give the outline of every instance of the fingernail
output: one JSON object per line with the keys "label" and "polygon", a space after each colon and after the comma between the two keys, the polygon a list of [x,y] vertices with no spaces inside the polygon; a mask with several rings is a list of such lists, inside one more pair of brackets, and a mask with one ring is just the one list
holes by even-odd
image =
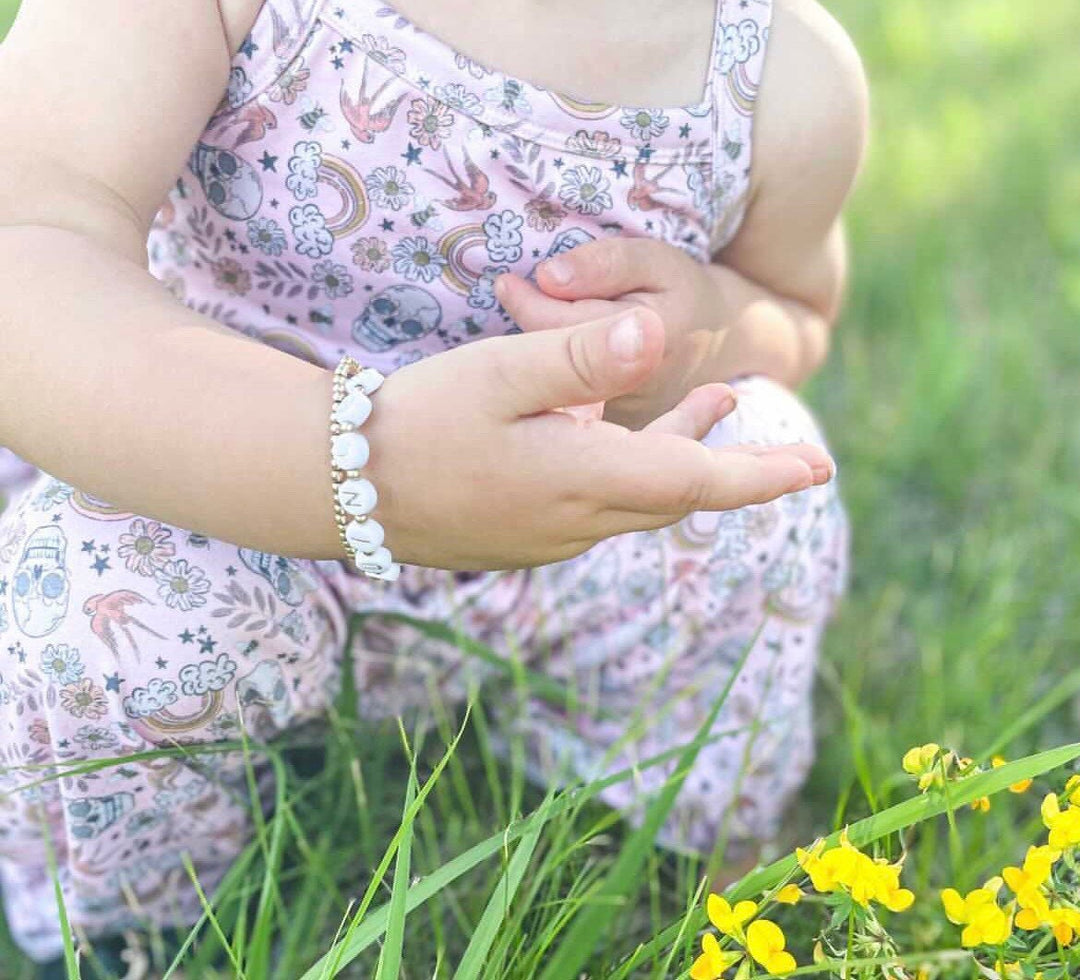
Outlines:
{"label": "fingernail", "polygon": [[562,286],[568,285],[572,279],[573,275],[572,265],[569,261],[559,258],[553,258],[545,262],[543,266],[545,273],[549,279],[557,285]]}
{"label": "fingernail", "polygon": [[643,349],[644,339],[642,324],[636,311],[631,311],[619,317],[609,332],[608,345],[610,352],[620,359],[626,361],[633,361],[639,357]]}
{"label": "fingernail", "polygon": [[815,485],[821,485],[830,481],[835,474],[835,464],[830,457],[826,463],[812,466],[813,480]]}

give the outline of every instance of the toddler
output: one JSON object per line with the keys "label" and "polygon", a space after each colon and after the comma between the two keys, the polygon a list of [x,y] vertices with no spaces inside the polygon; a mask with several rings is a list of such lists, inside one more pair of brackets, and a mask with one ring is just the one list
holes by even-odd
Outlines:
{"label": "toddler", "polygon": [[[40,961],[62,949],[47,853],[53,847],[68,916],[91,937],[146,924],[189,925],[200,913],[180,858],[187,853],[209,892],[252,836],[241,759],[196,750],[247,733],[263,741],[322,717],[339,688],[349,614],[360,611],[443,621],[579,691],[575,714],[536,698],[518,710],[491,699],[501,740],[522,736],[536,778],[592,778],[679,745],[693,736],[749,645],[746,663],[660,837],[663,845],[708,853],[722,832],[729,858],[770,835],[811,762],[811,683],[822,627],[843,580],[845,525],[819,431],[791,389],[821,363],[845,274],[838,215],[863,150],[864,82],[847,38],[813,0],[701,0],[665,7],[639,0],[407,0],[181,0],[83,5],[27,0],[0,54],[0,270],[0,495],[8,498],[0,520],[0,883],[15,940]],[[351,649],[362,718],[424,711],[434,697],[455,701],[491,672],[393,618],[370,615]],[[604,796],[631,818],[671,769],[653,766]],[[196,747],[188,758],[123,762],[132,754],[175,745]],[[94,772],[37,780],[93,759],[121,760]],[[351,524],[351,502],[370,486],[373,495]],[[349,357],[387,376],[350,374]],[[341,441],[355,421],[366,440]]]}

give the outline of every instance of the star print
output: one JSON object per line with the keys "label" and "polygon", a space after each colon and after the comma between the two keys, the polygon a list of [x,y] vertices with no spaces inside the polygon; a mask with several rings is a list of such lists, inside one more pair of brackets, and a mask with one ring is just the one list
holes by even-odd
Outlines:
{"label": "star print", "polygon": [[59,512],[52,515],[51,521],[58,522],[61,520],[62,516]]}
{"label": "star print", "polygon": [[7,647],[8,651],[10,655],[18,658],[20,663],[25,662],[26,656],[25,652],[20,641],[14,644]]}
{"label": "star print", "polygon": [[249,36],[240,47],[239,51],[249,59],[251,59],[253,55],[258,49],[258,46]]}
{"label": "star print", "polygon": [[288,314],[285,319],[289,324],[295,325],[299,322],[296,316],[292,314]]}
{"label": "star print", "polygon": [[164,669],[168,666],[168,661],[162,657],[158,657],[155,661],[155,665],[160,669]]}
{"label": "star print", "polygon": [[344,60],[339,56],[335,56],[330,60],[334,68],[339,70],[344,67]]}
{"label": "star print", "polygon": [[119,693],[120,689],[120,685],[125,681],[119,676],[118,672],[112,675],[103,675],[105,681],[106,691],[113,691]]}
{"label": "star print", "polygon": [[498,159],[500,155],[498,148],[490,150],[490,155],[491,159]]}
{"label": "star print", "polygon": [[426,90],[430,85],[430,80],[426,78],[421,76],[418,80],[420,87]]}
{"label": "star print", "polygon": [[100,551],[104,554],[108,554],[110,549],[109,543],[108,545],[107,543],[100,546]]}
{"label": "star print", "polygon": [[679,128],[679,133],[680,137],[684,138],[688,138],[690,135],[690,124],[684,124]]}
{"label": "star print", "polygon": [[231,577],[235,576],[237,573],[237,569],[233,566],[229,565],[225,570],[227,575]]}
{"label": "star print", "polygon": [[407,150],[401,155],[406,161],[406,166],[415,163],[420,163],[422,150],[420,147],[414,147],[410,141],[407,146]]}
{"label": "star print", "polygon": [[265,149],[262,156],[258,161],[262,166],[264,172],[269,171],[276,172],[276,164],[278,157],[274,155],[270,155]]}
{"label": "star print", "polygon": [[334,9],[334,13],[336,17],[341,18],[345,16],[345,10],[340,7]]}
{"label": "star print", "polygon": [[247,254],[249,251],[249,247],[245,244],[241,243],[239,246],[239,250],[241,254]]}
{"label": "star print", "polygon": [[92,568],[101,576],[104,572],[110,568],[109,561],[107,558],[100,556],[92,563]]}
{"label": "star print", "polygon": [[341,142],[342,149],[346,150],[350,149],[351,145],[350,141],[347,139],[343,139]]}
{"label": "star print", "polygon": [[206,638],[200,641],[200,653],[212,654],[217,643],[212,637],[208,636]]}
{"label": "star print", "polygon": [[88,553],[92,554],[96,548],[94,540],[84,541],[82,543],[81,549],[84,553]]}
{"label": "star print", "polygon": [[394,229],[394,223],[392,220],[384,218],[381,224],[382,230],[389,232],[392,232]]}
{"label": "star print", "polygon": [[201,634],[206,634],[208,631],[207,627],[204,625],[205,626],[200,626],[198,629],[198,634],[203,635]]}
{"label": "star print", "polygon": [[275,209],[278,207],[279,203],[276,198],[272,198],[269,203],[271,208]]}
{"label": "star print", "polygon": [[561,169],[564,165],[564,160],[560,157],[558,157],[553,160],[553,166],[558,169]]}
{"label": "star print", "polygon": [[539,247],[532,250],[532,258],[539,258],[541,254]]}
{"label": "star print", "polygon": [[229,241],[236,241],[236,232],[230,228],[225,230],[224,237]]}
{"label": "star print", "polygon": [[627,177],[626,160],[624,159],[618,159],[613,162],[612,170],[618,177]]}
{"label": "star print", "polygon": [[346,53],[352,53],[355,49],[354,45],[351,39],[345,38],[340,41],[339,46],[339,51]]}
{"label": "star print", "polygon": [[68,748],[70,744],[69,740],[65,739],[61,739],[57,744],[59,748],[64,749]]}
{"label": "star print", "polygon": [[639,148],[638,155],[638,162],[648,162],[650,159],[654,151],[650,146],[646,145]]}
{"label": "star print", "polygon": [[653,230],[654,225],[650,219],[645,222],[645,230],[649,231]]}

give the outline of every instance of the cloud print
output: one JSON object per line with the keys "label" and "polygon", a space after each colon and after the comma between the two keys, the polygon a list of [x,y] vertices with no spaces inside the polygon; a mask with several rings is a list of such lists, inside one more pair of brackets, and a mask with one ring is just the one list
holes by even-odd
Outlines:
{"label": "cloud print", "polygon": [[148,716],[172,704],[178,700],[177,688],[175,683],[157,678],[152,678],[145,687],[136,687],[122,702],[125,713],[130,717],[139,718]]}
{"label": "cloud print", "polygon": [[316,197],[318,170],[322,163],[322,145],[316,141],[300,141],[295,144],[294,151],[288,162],[289,174],[286,179],[286,185],[298,201]]}
{"label": "cloud print", "polygon": [[223,652],[214,660],[201,661],[197,664],[190,664],[181,669],[179,676],[182,692],[189,696],[200,696],[212,691],[220,691],[233,679],[238,665]]}
{"label": "cloud print", "polygon": [[295,248],[298,253],[313,258],[318,258],[330,253],[333,245],[333,236],[326,226],[326,218],[315,204],[295,206],[289,210],[289,218],[296,241]]}

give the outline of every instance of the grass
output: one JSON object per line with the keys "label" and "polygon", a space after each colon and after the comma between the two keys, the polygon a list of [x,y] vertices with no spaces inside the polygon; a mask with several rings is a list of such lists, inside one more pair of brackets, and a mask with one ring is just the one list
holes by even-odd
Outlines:
{"label": "grass", "polygon": [[[1080,10],[1072,0],[1045,0],[1034,15],[1012,0],[959,0],[932,7],[921,0],[837,0],[829,4],[855,37],[871,76],[875,121],[872,156],[850,212],[854,282],[830,363],[808,392],[831,435],[855,532],[852,592],[827,639],[821,670],[819,760],[799,804],[805,825],[822,831],[897,803],[911,792],[897,777],[899,758],[908,746],[933,739],[978,756],[1001,746],[1011,758],[1073,741],[1080,641],[1080,384],[1080,74],[1074,69]],[[590,801],[550,799],[524,785],[516,766],[492,760],[479,711],[420,809],[406,807],[412,769],[395,730],[362,731],[347,712],[335,720],[325,771],[315,777],[292,775],[281,790],[284,802],[227,890],[232,897],[213,916],[238,961],[282,978],[297,978],[330,948],[335,932],[366,949],[338,975],[368,977],[400,956],[400,976],[521,978],[541,974],[566,935],[582,935],[582,920],[603,923],[584,967],[593,978],[620,978],[625,956],[657,934],[678,941],[650,954],[632,976],[676,975],[684,969],[699,921],[685,915],[697,902],[699,868],[685,859],[632,848],[638,872],[626,874],[633,837]],[[1017,860],[1032,837],[1032,803],[1021,798],[997,803],[987,815],[957,814],[958,836],[934,820],[910,837],[907,882],[918,893],[950,883],[969,888],[1007,860]],[[904,950],[957,945],[938,916],[916,912],[897,922],[894,934]],[[185,959],[187,977],[213,977],[214,931],[209,922]],[[415,776],[421,789],[442,756],[449,730],[416,753]],[[10,945],[0,940],[0,978],[28,976]],[[405,887],[415,874],[434,896],[414,908]],[[354,922],[355,900],[367,887],[373,912]],[[238,903],[246,893],[251,920],[238,934]],[[380,884],[370,873],[382,861],[388,872]],[[281,891],[265,898],[267,879]]]}

